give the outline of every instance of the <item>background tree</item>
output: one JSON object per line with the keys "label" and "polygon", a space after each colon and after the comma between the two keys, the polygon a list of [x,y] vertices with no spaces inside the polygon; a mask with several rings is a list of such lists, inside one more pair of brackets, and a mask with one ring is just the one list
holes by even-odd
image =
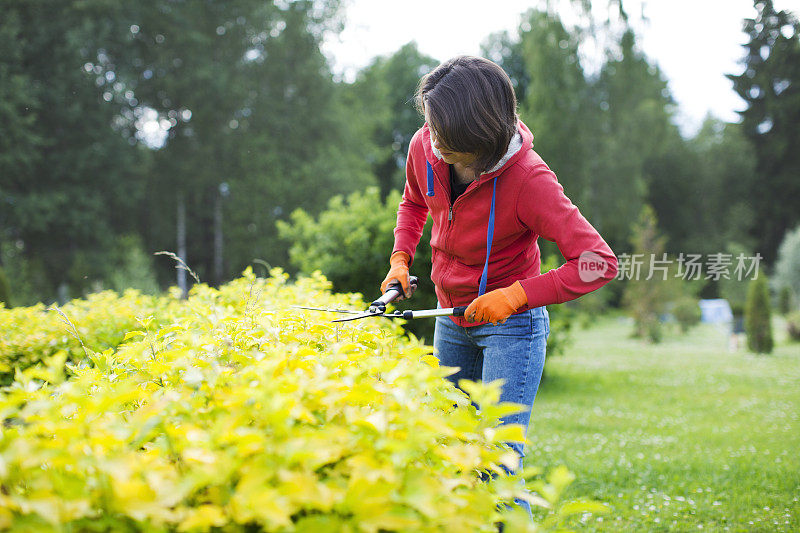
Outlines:
{"label": "background tree", "polygon": [[778,312],[782,315],[787,315],[793,310],[794,306],[794,300],[792,291],[788,286],[783,286],[780,290],[778,296]]}
{"label": "background tree", "polygon": [[659,234],[656,216],[652,207],[645,205],[633,230],[632,244],[633,252],[642,264],[641,270],[631,270],[632,277],[626,283],[622,303],[634,319],[634,336],[648,339],[653,342],[660,342],[662,335],[661,316],[665,313],[670,296],[669,284],[663,280],[663,274],[650,276],[649,267],[652,257],[661,261],[665,250],[665,237]]}
{"label": "background tree", "polygon": [[[680,144],[679,132],[673,122],[673,102],[662,74],[637,47],[634,32],[629,29],[623,33],[618,50],[609,50],[610,56],[601,69],[595,88],[601,112],[600,129],[593,137],[597,142],[592,151],[594,165],[591,172],[598,183],[592,198],[598,207],[591,209],[592,221],[610,242],[621,243],[629,241],[632,224],[650,197],[651,185],[660,178],[652,173],[657,161],[662,160],[667,148]],[[656,209],[655,215],[662,216]]]}
{"label": "background tree", "polygon": [[796,342],[800,342],[800,311],[795,311],[786,315],[786,323],[787,333],[791,341]]}
{"label": "background tree", "polygon": [[333,80],[319,45],[326,32],[339,29],[338,1],[267,4],[253,0],[242,0],[233,3],[181,4],[152,0],[130,6],[111,6],[114,21],[126,37],[115,41],[112,54],[126,67],[122,75],[137,99],[128,117],[144,109],[155,110],[166,136],[163,147],[155,153],[154,171],[148,175],[148,200],[143,207],[145,241],[149,249],[175,249],[176,202],[186,202],[189,262],[203,279],[213,278],[213,246],[215,226],[213,206],[220,201],[221,190],[230,191],[225,203],[226,267],[221,275],[240,270],[256,256],[278,265],[286,261],[286,250],[278,241],[274,222],[299,205],[311,210],[336,193],[361,188],[371,182],[364,165],[346,149],[349,142],[342,106],[337,102]]}
{"label": "background tree", "polygon": [[771,309],[768,284],[765,276],[761,275],[749,283],[744,319],[748,348],[755,353],[770,353],[774,345],[771,322]]}
{"label": "background tree", "polygon": [[114,74],[96,70],[92,62],[105,57],[103,52],[86,47],[86,35],[101,32],[105,22],[88,9],[76,9],[71,1],[0,2],[3,17],[0,21],[0,120],[4,125],[0,149],[0,201],[2,208],[0,239],[13,240],[28,258],[36,258],[44,272],[48,286],[40,287],[41,292],[54,295],[56,286],[70,282],[77,292],[86,288],[89,280],[103,276],[107,271],[102,252],[113,240],[115,233],[130,230],[135,201],[142,196],[142,184],[134,171],[141,163],[141,154],[120,135],[114,134],[111,125],[122,109],[110,93],[97,87],[115,84]]}
{"label": "background tree", "polygon": [[414,96],[421,76],[432,70],[440,62],[419,52],[416,43],[410,42],[391,55],[376,58],[366,67],[360,71],[354,83],[343,87],[342,92],[350,110],[350,120],[360,128],[361,137],[368,143],[361,148],[363,157],[369,161],[371,170],[377,179],[382,199],[386,198],[391,190],[402,190],[405,180],[404,168],[410,140],[423,122],[414,102]]}
{"label": "background tree", "polygon": [[548,163],[575,202],[588,210],[594,192],[589,167],[589,138],[592,122],[595,118],[589,95],[589,85],[585,78],[578,54],[578,36],[567,31],[557,16],[533,10],[526,14],[520,27],[520,51],[525,72],[530,73],[522,93],[518,93],[521,117],[534,133],[534,142],[536,149]]}
{"label": "background tree", "polygon": [[676,251],[681,250],[707,254],[729,249],[735,243],[747,249],[755,249],[756,242],[750,235],[755,218],[748,194],[751,179],[755,172],[755,161],[753,148],[744,136],[741,125],[725,123],[712,117],[708,117],[697,134],[687,144],[689,152],[687,157],[691,167],[676,175],[676,179],[690,182],[678,197],[665,179],[662,186],[652,192],[654,196],[662,196],[671,207],[664,210],[675,214],[664,221],[665,230],[672,236],[671,242]]}
{"label": "background tree", "polygon": [[[338,91],[327,63],[319,48],[324,28],[339,22],[338,3],[330,2],[329,13],[319,16],[317,2],[300,2],[285,14],[286,27],[278,36],[265,41],[263,58],[254,60],[249,93],[253,98],[248,118],[239,120],[241,134],[247,138],[237,143],[242,173],[240,180],[231,184],[229,227],[232,244],[229,248],[230,272],[238,272],[254,258],[261,258],[274,265],[288,265],[288,247],[278,236],[275,221],[285,219],[298,207],[317,214],[333,196],[363,189],[376,183],[364,155],[363,142],[352,124],[351,112]],[[281,28],[280,19],[273,23]]]}
{"label": "background tree", "polygon": [[788,289],[789,293],[789,297],[787,298],[790,302],[797,299],[800,295],[800,225],[785,235],[779,247],[777,261],[775,267],[774,282],[777,290]]}
{"label": "background tree", "polygon": [[800,196],[800,150],[800,133],[797,126],[800,121],[800,22],[791,12],[775,10],[772,0],[755,0],[756,17],[745,20],[744,30],[750,40],[745,46],[744,70],[741,74],[728,76],[733,82],[735,91],[746,103],[746,109],[740,112],[745,135],[753,145],[756,165],[749,183],[748,195],[758,223],[752,226],[751,233],[758,241],[758,247],[769,263],[775,259],[779,243],[786,231],[800,222],[800,210],[796,201]]}
{"label": "background tree", "polygon": [[[350,111],[342,100],[319,45],[326,33],[340,30],[339,1],[264,3],[256,0],[239,0],[235,2],[176,3],[163,0],[111,4],[102,0],[24,3],[1,0],[4,14],[0,23],[0,119],[13,130],[0,139],[0,258],[16,258],[36,268],[12,268],[17,278],[26,270],[38,270],[39,260],[47,285],[39,284],[38,292],[51,298],[57,286],[70,284],[75,294],[110,281],[117,235],[140,235],[143,250],[176,250],[182,248],[176,236],[177,212],[186,212],[187,260],[207,282],[237,272],[257,256],[278,265],[287,262],[287,248],[278,238],[274,223],[299,205],[311,211],[320,209],[331,195],[359,189],[375,182],[363,157],[363,141],[349,123]],[[224,270],[211,243],[226,234]],[[159,261],[162,283],[172,281],[172,263]],[[221,210],[221,191],[230,191]]]}
{"label": "background tree", "polygon": [[[710,297],[720,297],[726,299],[729,303],[736,322],[740,325],[743,320],[749,287],[749,284],[746,278],[741,279],[731,271],[726,279],[723,275],[717,280],[706,280],[703,295]],[[740,256],[753,258],[756,254],[753,250],[745,247],[737,243],[732,243],[721,252],[730,255],[733,264],[736,265],[736,258]]]}

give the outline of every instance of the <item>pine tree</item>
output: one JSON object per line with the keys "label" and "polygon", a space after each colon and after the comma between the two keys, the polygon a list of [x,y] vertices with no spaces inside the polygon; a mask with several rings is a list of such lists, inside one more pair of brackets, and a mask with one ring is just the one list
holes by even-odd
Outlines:
{"label": "pine tree", "polygon": [[800,222],[800,210],[796,207],[800,192],[800,131],[797,126],[800,122],[800,24],[796,16],[787,11],[776,11],[772,0],[754,0],[757,17],[745,20],[744,29],[750,40],[745,46],[744,72],[738,75],[729,75],[739,96],[747,103],[747,107],[741,114],[745,134],[754,146],[757,161],[756,170],[749,181],[750,185],[749,197],[754,207],[757,224],[753,226],[753,236],[758,239],[760,251],[768,263],[774,260],[780,240],[788,229]]}
{"label": "pine tree", "polygon": [[579,36],[574,32],[568,31],[557,15],[536,11],[529,11],[525,17],[520,32],[520,51],[525,69],[530,74],[525,85],[525,92],[518,94],[521,117],[534,134],[534,147],[558,176],[567,193],[586,215],[594,220],[590,207],[596,183],[590,179],[590,129],[586,125],[594,116],[588,82],[585,77],[578,54]]}
{"label": "pine tree", "polygon": [[644,259],[644,269],[627,281],[622,301],[623,305],[634,318],[634,336],[648,339],[653,342],[660,342],[662,335],[661,316],[666,310],[668,301],[670,297],[669,284],[662,277],[654,276],[646,280],[649,274],[647,270],[650,258],[661,259],[665,249],[665,237],[659,235],[656,216],[651,206],[645,205],[640,214],[638,222],[634,227],[631,242],[633,246],[633,256]]}
{"label": "pine tree", "polygon": [[792,295],[791,290],[788,286],[783,286],[779,293],[778,310],[780,314],[785,315],[791,312],[792,308]]}
{"label": "pine tree", "polygon": [[767,281],[765,276],[762,275],[750,282],[745,309],[745,330],[747,337],[748,348],[755,353],[770,353],[773,349],[773,339],[771,323],[771,315],[769,294]]}

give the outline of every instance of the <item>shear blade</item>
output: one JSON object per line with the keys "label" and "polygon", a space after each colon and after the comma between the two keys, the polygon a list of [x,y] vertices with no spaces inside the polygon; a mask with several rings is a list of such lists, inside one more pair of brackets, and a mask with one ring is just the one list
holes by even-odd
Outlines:
{"label": "shear blade", "polygon": [[342,322],[356,320],[364,318],[380,316],[384,313],[364,312],[353,316],[351,316],[338,319],[332,320],[332,322]]}
{"label": "shear blade", "polygon": [[313,307],[301,306],[291,306],[298,309],[311,310],[325,312],[337,313],[350,314],[362,314],[362,311],[347,310],[337,309],[330,309]]}

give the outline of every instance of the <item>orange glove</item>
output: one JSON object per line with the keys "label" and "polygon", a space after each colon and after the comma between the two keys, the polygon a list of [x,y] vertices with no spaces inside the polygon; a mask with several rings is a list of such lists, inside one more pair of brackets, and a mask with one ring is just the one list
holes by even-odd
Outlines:
{"label": "orange glove", "polygon": [[494,324],[503,323],[519,308],[527,304],[527,296],[519,281],[508,287],[491,291],[480,296],[474,300],[467,308],[464,316],[468,322],[489,322]]}
{"label": "orange glove", "polygon": [[406,298],[410,297],[412,293],[410,287],[408,262],[410,261],[410,257],[406,252],[398,251],[391,255],[390,260],[391,267],[386,277],[381,285],[381,293],[385,293],[391,282],[396,281],[400,282]]}

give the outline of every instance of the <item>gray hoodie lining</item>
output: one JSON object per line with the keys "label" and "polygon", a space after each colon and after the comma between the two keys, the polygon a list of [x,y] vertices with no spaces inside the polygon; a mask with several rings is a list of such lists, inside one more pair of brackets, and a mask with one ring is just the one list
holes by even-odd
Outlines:
{"label": "gray hoodie lining", "polygon": [[[493,167],[482,174],[482,175],[494,172],[501,168],[522,148],[523,142],[521,135],[518,130],[510,142],[507,150],[504,156]],[[433,154],[441,161],[442,157],[440,151],[434,147],[432,142],[430,143]]]}

